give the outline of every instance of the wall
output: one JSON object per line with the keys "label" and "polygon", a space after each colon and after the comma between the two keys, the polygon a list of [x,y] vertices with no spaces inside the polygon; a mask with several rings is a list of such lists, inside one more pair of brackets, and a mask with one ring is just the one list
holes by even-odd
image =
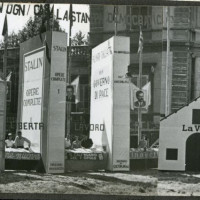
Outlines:
{"label": "wall", "polygon": [[[194,133],[199,132],[200,134],[200,132],[195,130],[194,126],[192,124],[192,109],[199,109],[200,107],[200,99],[196,99],[198,100],[194,101],[187,106],[187,105],[175,113],[162,120],[160,124],[159,148],[159,152],[158,169],[161,170],[175,170],[184,171],[185,169],[185,161],[186,141],[188,137]],[[166,148],[173,148],[178,149],[178,160],[166,160]],[[193,131],[185,131],[185,127],[183,131],[183,126],[184,124],[186,128],[189,127],[193,127]]]}

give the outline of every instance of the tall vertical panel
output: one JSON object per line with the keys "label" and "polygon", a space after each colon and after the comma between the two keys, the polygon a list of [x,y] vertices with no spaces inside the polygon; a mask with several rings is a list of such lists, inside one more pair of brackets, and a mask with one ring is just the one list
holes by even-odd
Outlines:
{"label": "tall vertical panel", "polygon": [[22,135],[29,139],[31,142],[31,149],[35,152],[39,153],[40,151],[40,146],[41,130],[39,127],[39,123],[42,123],[42,117],[43,95],[43,75],[45,63],[44,61],[45,59],[44,48],[40,48],[33,51],[24,54],[23,63],[23,73],[24,71],[23,80],[23,89],[22,112],[22,119],[21,121],[23,125],[23,129],[21,126],[22,131]]}
{"label": "tall vertical panel", "polygon": [[[129,170],[129,154],[130,132],[129,128],[130,124],[130,118],[129,89],[127,81],[122,78],[127,71],[127,67],[129,63],[129,51],[130,43],[129,38],[123,37],[119,37],[115,36],[106,41],[98,46],[92,50],[92,65],[91,88],[91,99],[90,122],[91,126],[98,127],[104,127],[102,128],[97,128],[90,131],[90,136],[93,140],[94,144],[98,146],[105,146],[108,153],[108,164],[107,169],[112,171],[116,170],[120,171]],[[123,96],[121,95],[123,89]]]}
{"label": "tall vertical panel", "polygon": [[130,150],[130,105],[129,88],[129,84],[127,80],[123,78],[127,72],[128,65],[130,64],[130,38],[126,37],[114,37],[114,63],[113,67],[114,79],[113,105],[113,133],[113,171],[125,171],[129,170],[129,164],[130,160],[129,156]]}
{"label": "tall vertical panel", "polygon": [[6,104],[5,99],[6,101],[5,95],[6,95],[5,91],[6,87],[5,89],[5,83],[1,81],[0,82],[0,171],[5,169],[5,144],[4,146],[5,140],[5,132],[6,132],[5,130],[6,126],[5,128],[6,123],[5,116],[5,102]]}
{"label": "tall vertical panel", "polygon": [[113,47],[114,37],[97,46],[97,47],[92,50],[92,61],[91,84],[91,101],[90,118],[90,122],[91,126],[104,127],[100,129],[96,128],[96,129],[90,131],[90,135],[95,145],[100,146],[105,146],[107,151],[109,155],[108,170],[112,170],[112,149],[113,121],[113,55],[114,51]]}
{"label": "tall vertical panel", "polygon": [[66,106],[65,102],[66,94],[66,77],[67,55],[67,37],[65,33],[57,32],[52,32],[51,62],[50,79],[50,83],[48,115],[48,128],[47,132],[48,136],[48,144],[47,157],[48,155],[47,163],[48,161],[47,168],[47,173],[64,173],[64,155],[65,151],[64,147],[65,129],[65,112]]}

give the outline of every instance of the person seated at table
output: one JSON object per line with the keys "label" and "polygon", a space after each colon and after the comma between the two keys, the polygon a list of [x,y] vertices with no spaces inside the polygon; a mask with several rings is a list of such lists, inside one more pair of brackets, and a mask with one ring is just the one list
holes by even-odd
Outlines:
{"label": "person seated at table", "polygon": [[148,142],[145,135],[143,135],[141,141],[139,143],[139,148],[143,149],[145,152],[148,147]]}
{"label": "person seated at table", "polygon": [[66,149],[70,149],[72,145],[71,144],[70,135],[68,133],[67,136],[65,139],[65,147]]}
{"label": "person seated at table", "polygon": [[81,148],[81,141],[80,141],[78,136],[75,136],[75,139],[72,143],[72,148]]}
{"label": "person seated at table", "polygon": [[84,148],[88,149],[92,147],[93,143],[92,139],[91,139],[87,136],[85,136],[81,142],[81,146]]}
{"label": "person seated at table", "polygon": [[5,140],[5,144],[6,148],[12,148],[14,146],[14,142],[12,138],[12,133],[9,133],[8,135],[8,139]]}
{"label": "person seated at table", "polygon": [[[16,148],[20,148],[29,149],[31,145],[31,143],[27,138],[23,137],[22,138],[22,133],[23,132],[19,131],[18,130],[17,135],[14,142],[14,147]],[[24,145],[25,142],[29,143],[28,144],[28,148],[25,148]]]}

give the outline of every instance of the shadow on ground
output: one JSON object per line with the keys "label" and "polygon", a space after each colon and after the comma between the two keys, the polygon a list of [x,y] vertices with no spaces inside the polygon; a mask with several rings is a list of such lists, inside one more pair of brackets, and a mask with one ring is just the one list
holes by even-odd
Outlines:
{"label": "shadow on ground", "polygon": [[158,182],[161,181],[169,181],[180,182],[189,184],[193,184],[200,183],[200,173],[194,172],[158,172]]}
{"label": "shadow on ground", "polygon": [[[42,178],[36,177],[31,177],[27,175],[31,172],[27,173],[24,171],[17,171],[19,173],[16,173],[16,171],[5,171],[6,172],[1,172],[0,175],[0,184],[6,184],[18,182],[22,181],[26,181],[33,180],[31,181],[38,180],[42,180]],[[20,172],[26,175],[22,176],[21,176],[19,172]]]}

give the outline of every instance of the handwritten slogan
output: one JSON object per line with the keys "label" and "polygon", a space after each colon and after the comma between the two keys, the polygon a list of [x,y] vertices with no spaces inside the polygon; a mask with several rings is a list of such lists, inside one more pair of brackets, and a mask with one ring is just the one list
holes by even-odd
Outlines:
{"label": "handwritten slogan", "polygon": [[101,100],[110,97],[110,93],[109,90],[111,86],[111,77],[108,72],[109,66],[107,66],[106,59],[108,57],[112,55],[113,53],[109,44],[106,48],[101,51],[97,53],[92,56],[92,61],[93,63],[97,63],[101,62],[102,64],[100,68],[95,72],[95,77],[92,84],[93,84],[94,94],[94,100]]}

